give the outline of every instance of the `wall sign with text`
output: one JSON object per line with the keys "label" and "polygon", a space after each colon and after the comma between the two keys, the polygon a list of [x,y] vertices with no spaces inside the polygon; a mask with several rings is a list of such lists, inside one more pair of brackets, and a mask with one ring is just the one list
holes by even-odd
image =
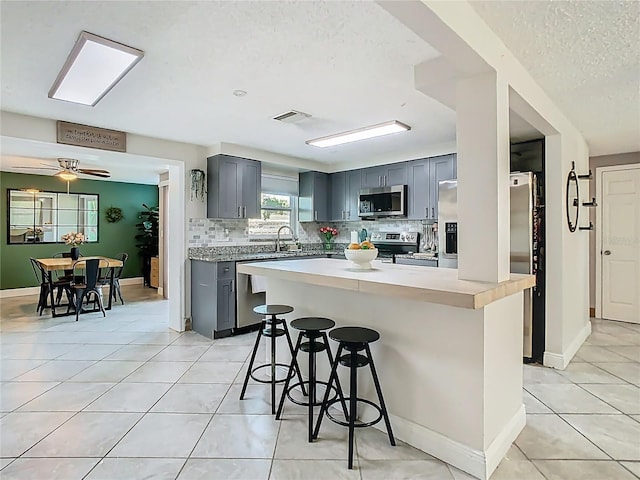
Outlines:
{"label": "wall sign with text", "polygon": [[126,132],[110,130],[106,129],[61,121],[57,121],[57,143],[86,147],[107,150],[122,152],[126,152]]}

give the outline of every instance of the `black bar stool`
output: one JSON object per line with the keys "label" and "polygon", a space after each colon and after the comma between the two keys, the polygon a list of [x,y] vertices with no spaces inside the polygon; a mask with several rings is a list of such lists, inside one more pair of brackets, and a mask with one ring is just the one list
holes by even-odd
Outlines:
{"label": "black bar stool", "polygon": [[[362,327],[339,327],[328,333],[333,340],[340,342],[329,378],[329,384],[322,403],[318,420],[312,438],[317,439],[323,417],[325,413],[329,419],[336,423],[349,428],[349,439],[348,468],[353,469],[353,453],[354,429],[374,425],[384,418],[389,439],[392,446],[396,445],[387,411],[370,349],[368,344],[378,340],[381,336],[377,331]],[[349,414],[345,422],[332,416],[328,408],[340,399],[329,399],[329,393],[334,381],[338,380],[337,371],[338,364],[349,367],[350,371],[350,395],[347,400],[349,401]],[[366,365],[370,367],[380,406],[366,399],[357,397],[357,369]],[[357,408],[357,402],[365,403],[375,408],[379,413],[377,418],[369,422],[356,422]],[[344,349],[351,353],[340,356]],[[359,351],[364,351],[365,355],[359,355]]]}
{"label": "black bar stool", "polygon": [[[300,351],[309,353],[309,380],[290,385],[291,375],[286,380],[275,419],[280,419],[286,396],[295,404],[308,406],[308,441],[313,442],[313,406],[320,406],[321,402],[316,400],[316,387],[318,383],[328,387],[328,382],[316,380],[316,354],[326,350],[330,366],[334,362],[325,330],[335,327],[335,321],[320,317],[304,317],[293,320],[289,325],[300,331],[292,358],[290,369],[294,368],[294,361]],[[304,384],[308,384],[308,401],[299,400],[292,397],[291,392],[298,386],[302,387]],[[336,395],[331,399],[341,397],[345,416],[348,414],[339,381],[334,388]],[[303,343],[303,339],[309,340]]]}
{"label": "black bar stool", "polygon": [[[260,326],[243,385],[240,397],[241,401],[245,394],[248,383],[250,377],[259,383],[271,383],[271,396],[272,414],[276,413],[275,406],[276,402],[275,395],[275,384],[283,382],[295,374],[297,374],[300,382],[302,382],[302,378],[299,367],[295,358],[293,345],[284,319],[278,319],[276,315],[282,315],[292,312],[294,308],[287,305],[258,305],[252,311],[263,316],[268,315],[272,318],[263,318]],[[292,364],[293,370],[288,365],[280,363],[276,363],[276,338],[283,335],[286,336],[290,352],[293,358]],[[271,338],[271,357],[270,362],[253,368],[255,358],[262,336]],[[254,373],[262,369],[271,367],[271,380],[265,380],[255,377]],[[287,373],[286,378],[276,379],[276,367],[278,366],[287,368]],[[301,386],[305,395],[304,386]],[[282,328],[277,327],[282,324]]]}

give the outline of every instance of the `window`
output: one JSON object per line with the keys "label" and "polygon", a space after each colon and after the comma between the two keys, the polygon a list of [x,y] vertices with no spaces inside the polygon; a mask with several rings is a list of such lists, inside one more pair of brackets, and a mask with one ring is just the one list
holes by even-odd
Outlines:
{"label": "window", "polygon": [[82,232],[85,236],[85,242],[98,242],[98,195],[88,194],[69,194],[49,192],[14,190],[8,189],[8,244],[23,243],[62,243],[61,236],[70,232]]}
{"label": "window", "polygon": [[[279,228],[283,225],[287,225],[294,229],[294,205],[295,199],[292,195],[284,194],[267,193],[263,192],[261,195],[261,214],[259,219],[249,219],[248,224],[250,236],[262,236],[275,237]],[[291,232],[287,231],[284,238],[289,236]]]}

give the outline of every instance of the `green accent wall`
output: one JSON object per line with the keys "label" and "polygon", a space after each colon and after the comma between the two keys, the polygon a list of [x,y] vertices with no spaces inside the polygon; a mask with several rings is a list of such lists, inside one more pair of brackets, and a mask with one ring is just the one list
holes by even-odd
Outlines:
{"label": "green accent wall", "polygon": [[[142,259],[137,251],[135,236],[138,232],[136,225],[139,221],[138,214],[143,210],[142,203],[152,206],[158,206],[158,186],[96,180],[78,179],[70,183],[70,193],[87,193],[99,195],[99,219],[98,242],[80,245],[80,250],[84,256],[98,255],[112,257],[121,252],[127,252],[129,257],[122,275],[125,278],[142,276]],[[7,189],[35,188],[42,190],[66,193],[66,183],[57,177],[4,172],[0,172],[0,289],[5,289],[38,286],[40,282],[35,279],[28,257],[41,258],[51,257],[55,253],[69,250],[70,246],[63,243],[53,244],[7,244]],[[111,206],[121,208],[125,217],[117,223],[108,223],[105,218],[105,210]]]}

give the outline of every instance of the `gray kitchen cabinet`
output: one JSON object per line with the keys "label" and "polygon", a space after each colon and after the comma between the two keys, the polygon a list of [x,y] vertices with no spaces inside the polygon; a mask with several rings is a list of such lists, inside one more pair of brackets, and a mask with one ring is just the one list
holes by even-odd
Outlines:
{"label": "gray kitchen cabinet", "polygon": [[437,221],[438,215],[438,185],[440,181],[454,179],[457,177],[456,162],[456,156],[453,154],[430,158],[429,173],[430,184],[429,193],[429,213],[432,214],[428,217]]}
{"label": "gray kitchen cabinet", "polygon": [[330,220],[335,221],[354,220],[358,220],[358,193],[361,188],[361,170],[353,170],[344,172],[338,172],[330,175]]}
{"label": "gray kitchen cabinet", "polygon": [[191,260],[191,313],[193,330],[209,338],[215,338],[235,328],[236,313],[234,284],[235,280],[235,262],[211,262]]}
{"label": "gray kitchen cabinet", "polygon": [[261,170],[261,163],[258,161],[220,154],[207,158],[207,185],[208,189],[207,202],[207,218],[258,218],[260,214]]}
{"label": "gray kitchen cabinet", "polygon": [[407,184],[407,162],[401,162],[392,164],[385,165],[367,168],[361,170],[362,174],[362,188],[371,188]]}
{"label": "gray kitchen cabinet", "polygon": [[455,154],[447,155],[416,160],[408,162],[408,212],[407,217],[410,219],[432,219],[437,220],[438,212],[438,183],[443,180],[455,179],[457,173],[456,169]]}
{"label": "gray kitchen cabinet", "polygon": [[407,215],[408,219],[416,220],[429,218],[430,209],[430,193],[429,170],[430,160],[426,158],[408,162]]}
{"label": "gray kitchen cabinet", "polygon": [[346,172],[339,172],[330,174],[329,178],[330,188],[330,221],[340,221],[345,220],[346,206]]}
{"label": "gray kitchen cabinet", "polygon": [[298,217],[300,222],[319,221],[330,221],[329,182],[329,175],[321,172],[310,171],[299,173]]}

